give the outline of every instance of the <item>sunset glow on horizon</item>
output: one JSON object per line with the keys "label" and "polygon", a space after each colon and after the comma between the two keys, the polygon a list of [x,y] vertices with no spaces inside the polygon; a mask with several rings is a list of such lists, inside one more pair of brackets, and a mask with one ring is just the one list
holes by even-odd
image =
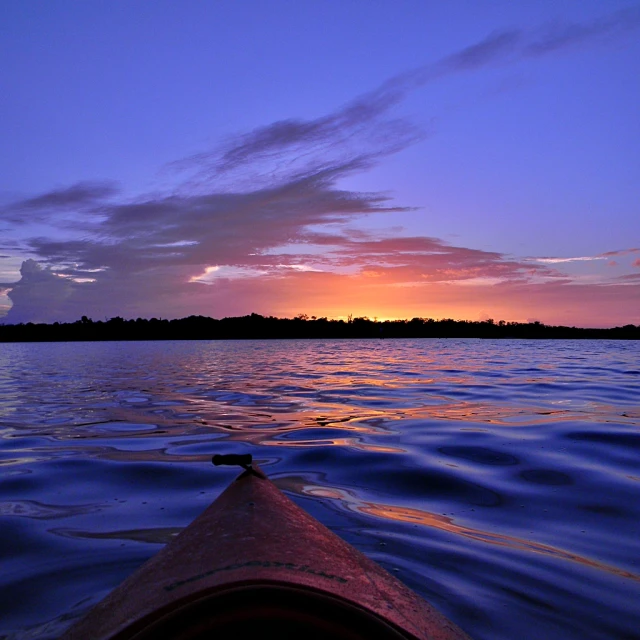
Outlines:
{"label": "sunset glow on horizon", "polygon": [[266,315],[341,318],[498,320],[596,327],[640,324],[640,82],[640,4],[626,0],[519,3],[368,3],[257,1],[224,5],[201,2],[104,5],[63,0],[53,3],[5,3],[0,9],[4,25],[0,130],[7,149],[0,163],[0,323],[75,321],[81,317],[106,318]]}

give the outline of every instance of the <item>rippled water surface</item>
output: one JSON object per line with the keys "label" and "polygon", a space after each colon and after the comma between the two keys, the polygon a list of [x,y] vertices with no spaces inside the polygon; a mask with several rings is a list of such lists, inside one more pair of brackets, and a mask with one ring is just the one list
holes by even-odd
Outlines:
{"label": "rippled water surface", "polygon": [[403,580],[476,639],[640,638],[640,343],[597,341],[364,340],[360,341],[270,341],[0,344],[0,638],[54,638],[204,510],[237,473],[232,469],[216,469],[209,463],[212,453],[250,452],[281,489],[327,526]]}

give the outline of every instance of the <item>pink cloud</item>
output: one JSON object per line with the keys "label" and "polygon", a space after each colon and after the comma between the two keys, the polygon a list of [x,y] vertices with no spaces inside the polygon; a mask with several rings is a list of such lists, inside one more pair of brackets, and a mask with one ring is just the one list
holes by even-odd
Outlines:
{"label": "pink cloud", "polygon": [[634,285],[580,285],[551,282],[539,284],[522,283],[464,286],[430,282],[391,286],[374,277],[368,278],[330,273],[299,272],[282,277],[228,281],[216,288],[206,300],[204,314],[215,315],[227,299],[233,301],[233,312],[240,315],[252,312],[291,317],[301,312],[321,316],[366,315],[370,317],[423,317],[467,319],[479,318],[482,312],[496,319],[525,322],[531,316],[545,323],[584,326],[613,326],[631,323],[640,325],[640,311],[636,302],[640,297],[640,282]]}
{"label": "pink cloud", "polygon": [[640,248],[631,248],[629,249],[625,249],[621,250],[611,251],[600,254],[600,257],[608,257],[626,255],[634,253],[640,252]]}

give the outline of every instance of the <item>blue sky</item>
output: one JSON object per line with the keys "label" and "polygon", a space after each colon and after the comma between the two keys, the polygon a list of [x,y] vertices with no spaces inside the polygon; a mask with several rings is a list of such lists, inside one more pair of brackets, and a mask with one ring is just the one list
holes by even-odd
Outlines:
{"label": "blue sky", "polygon": [[0,134],[5,151],[0,159],[0,311],[8,322],[70,320],[85,316],[160,316],[310,313],[329,316],[499,318],[597,326],[640,322],[640,118],[640,4],[626,1],[504,2],[284,2],[38,2],[27,0],[0,5],[0,61]]}

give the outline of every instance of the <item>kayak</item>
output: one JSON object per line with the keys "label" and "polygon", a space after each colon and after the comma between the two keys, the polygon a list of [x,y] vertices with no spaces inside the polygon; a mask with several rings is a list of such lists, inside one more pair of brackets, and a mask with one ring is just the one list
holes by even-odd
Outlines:
{"label": "kayak", "polygon": [[214,464],[239,464],[245,469],[231,484],[193,523],[120,585],[61,637],[66,640],[184,639],[258,636],[310,640],[315,638],[356,639],[362,638],[440,640],[470,640],[466,634],[400,581],[329,530],[283,494],[247,456],[214,456]]}

